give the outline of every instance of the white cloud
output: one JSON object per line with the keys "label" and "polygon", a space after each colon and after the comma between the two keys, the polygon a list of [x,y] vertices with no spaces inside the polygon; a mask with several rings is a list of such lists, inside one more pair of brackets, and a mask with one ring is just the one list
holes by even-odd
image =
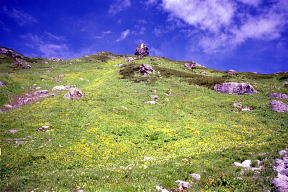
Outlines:
{"label": "white cloud", "polygon": [[228,26],[231,22],[234,15],[235,9],[234,2],[227,0],[196,0],[192,1],[188,0],[163,0],[162,7],[163,5],[164,10],[168,11],[173,16],[181,19],[187,23],[201,29],[215,32],[219,31],[223,27]]}
{"label": "white cloud", "polygon": [[115,0],[115,2],[114,3],[110,5],[108,13],[112,15],[114,15],[130,7],[131,5],[131,1],[129,0]]}
{"label": "white cloud", "polygon": [[130,33],[130,30],[128,29],[124,31],[123,31],[120,36],[116,41],[117,42],[121,41],[127,38],[127,37]]}
{"label": "white cloud", "polygon": [[[211,53],[228,50],[241,44],[249,39],[272,40],[280,38],[288,22],[288,0],[278,0],[272,1],[264,7],[261,5],[262,1],[260,0],[238,0],[238,4],[235,0],[196,0],[192,1],[188,0],[162,0],[162,8],[166,11],[170,13],[170,17],[172,17],[180,19],[187,23],[193,31],[198,30],[201,34],[196,37],[192,35],[189,37],[201,39],[198,42],[200,47],[206,52]],[[252,9],[253,13],[246,11],[243,14],[243,6],[248,6]],[[159,31],[155,30],[156,34],[159,34]]]}
{"label": "white cloud", "polygon": [[21,10],[13,8],[12,9],[8,9],[5,5],[2,9],[4,13],[8,16],[12,18],[21,26],[23,26],[27,24],[33,24],[38,22],[36,18],[35,18],[31,15]]}

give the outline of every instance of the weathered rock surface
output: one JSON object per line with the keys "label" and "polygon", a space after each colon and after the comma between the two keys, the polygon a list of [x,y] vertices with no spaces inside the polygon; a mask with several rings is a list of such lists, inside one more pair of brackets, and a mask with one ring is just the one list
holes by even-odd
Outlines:
{"label": "weathered rock surface", "polygon": [[192,174],[190,174],[192,178],[196,180],[200,180],[201,178],[200,174],[194,173]]}
{"label": "weathered rock surface", "polygon": [[272,98],[284,99],[288,99],[288,95],[283,93],[270,93],[268,96]]}
{"label": "weathered rock surface", "polygon": [[48,59],[54,62],[58,62],[62,60],[59,58],[55,58],[57,57],[53,58]]}
{"label": "weathered rock surface", "polygon": [[160,98],[158,95],[151,95],[150,98],[154,100],[156,100]]}
{"label": "weathered rock surface", "polygon": [[0,54],[2,54],[14,59],[18,58],[22,58],[23,57],[16,52],[14,50],[2,47],[0,47]]}
{"label": "weathered rock surface", "polygon": [[200,64],[196,62],[187,62],[189,63],[184,63],[184,68],[185,68],[189,70],[197,68],[207,68],[205,66]]}
{"label": "weathered rock surface", "polygon": [[178,180],[174,181],[178,184],[179,188],[177,188],[181,191],[182,190],[186,190],[190,188],[191,187],[189,182],[184,181],[180,180]]}
{"label": "weathered rock surface", "polygon": [[288,190],[288,154],[288,149],[287,149],[279,152],[279,154],[283,156],[282,159],[276,159],[275,162],[274,170],[277,172],[277,177],[273,179],[273,183],[277,189],[278,192],[287,192]]}
{"label": "weathered rock surface", "polygon": [[226,72],[226,73],[230,75],[235,75],[236,73],[236,71],[232,69],[231,69]]}
{"label": "weathered rock surface", "polygon": [[147,75],[155,72],[155,70],[149,65],[145,64],[141,64],[139,68],[139,72],[143,75]]}
{"label": "weathered rock surface", "polygon": [[284,103],[281,101],[276,100],[272,100],[270,103],[270,107],[273,111],[280,112],[288,112],[288,105]]}
{"label": "weathered rock surface", "polygon": [[0,87],[4,86],[6,84],[4,82],[0,81]]}
{"label": "weathered rock surface", "polygon": [[52,88],[52,91],[61,91],[68,90],[73,86],[69,85],[59,85],[61,86],[56,86]]}
{"label": "weathered rock surface", "polygon": [[75,88],[70,88],[69,92],[64,95],[64,98],[67,99],[80,99],[80,98],[84,97],[84,93],[79,89]]}
{"label": "weathered rock surface", "polygon": [[220,93],[231,94],[239,95],[254,94],[258,92],[253,88],[253,86],[252,85],[244,83],[230,82],[227,83],[217,84],[214,86],[214,90]]}
{"label": "weathered rock surface", "polygon": [[138,55],[143,57],[144,56],[148,56],[149,55],[148,48],[144,43],[140,43],[142,44],[138,44],[136,48],[135,55]]}

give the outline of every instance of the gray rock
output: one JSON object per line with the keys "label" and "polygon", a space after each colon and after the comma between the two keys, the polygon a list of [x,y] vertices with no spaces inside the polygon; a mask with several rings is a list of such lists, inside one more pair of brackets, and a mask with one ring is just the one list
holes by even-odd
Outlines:
{"label": "gray rock", "polygon": [[63,86],[65,85],[59,85],[61,86],[56,86],[52,88],[52,91],[58,91],[69,90],[72,86],[71,85],[67,85]]}
{"label": "gray rock", "polygon": [[83,92],[79,89],[75,88],[71,88],[68,93],[67,92],[64,96],[65,99],[79,99],[83,97],[84,96]]}
{"label": "gray rock", "polygon": [[201,178],[200,174],[192,173],[194,174],[190,174],[192,178],[194,178],[196,180],[200,180]]}
{"label": "gray rock", "polygon": [[273,111],[280,112],[288,112],[288,105],[284,103],[281,101],[276,100],[272,100],[270,103],[270,107]]}
{"label": "gray rock", "polygon": [[141,64],[139,68],[139,72],[143,75],[147,75],[155,72],[155,70],[149,65],[145,64]]}
{"label": "gray rock", "polygon": [[137,59],[134,57],[127,57],[129,58],[125,59],[125,61],[130,63],[131,62]]}
{"label": "gray rock", "polygon": [[13,134],[14,134],[18,131],[14,129],[10,129],[9,132]]}
{"label": "gray rock", "polygon": [[142,44],[138,44],[136,48],[135,55],[138,55],[143,57],[144,56],[148,56],[149,55],[148,48],[144,43],[140,43]]}
{"label": "gray rock", "polygon": [[189,183],[190,182],[186,182],[181,180],[179,180],[174,181],[178,184],[179,188],[179,190],[186,190],[190,188],[191,187]]}
{"label": "gray rock", "polygon": [[54,62],[58,62],[62,60],[59,58],[55,58],[57,57],[53,58],[48,59]]}
{"label": "gray rock", "polygon": [[233,103],[232,105],[233,107],[242,108],[242,104],[240,103]]}
{"label": "gray rock", "polygon": [[283,86],[286,87],[288,87],[288,81],[284,81],[286,82],[283,82]]}
{"label": "gray rock", "polygon": [[0,81],[0,87],[4,86],[6,84],[4,82]]}
{"label": "gray rock", "polygon": [[47,90],[38,90],[40,91],[35,91],[33,94],[38,97],[46,97],[50,96],[49,93],[49,91]]}
{"label": "gray rock", "polygon": [[270,93],[268,96],[272,98],[284,99],[288,99],[288,95],[283,93]]}
{"label": "gray rock", "polygon": [[253,109],[254,108],[247,106],[249,107],[244,107],[240,110],[243,111],[252,111]]}
{"label": "gray rock", "polygon": [[199,74],[204,75],[208,75],[208,72],[202,72]]}
{"label": "gray rock", "polygon": [[217,84],[214,86],[214,90],[220,93],[231,94],[239,95],[254,94],[258,92],[253,88],[253,86],[252,85],[244,83],[230,82],[227,83]]}
{"label": "gray rock", "polygon": [[159,103],[155,102],[157,101],[146,101],[145,104],[154,104],[154,105]]}
{"label": "gray rock", "polygon": [[156,100],[160,98],[158,95],[151,95],[150,98]]}
{"label": "gray rock", "polygon": [[283,155],[284,155],[282,159],[276,159],[275,162],[274,170],[277,172],[277,177],[272,180],[273,183],[277,189],[278,192],[287,192],[288,190],[288,175],[287,177],[288,171],[288,149],[278,152],[280,153]]}
{"label": "gray rock", "polygon": [[226,73],[230,75],[235,75],[236,73],[236,71],[232,69],[231,69],[226,72]]}
{"label": "gray rock", "polygon": [[186,63],[185,62],[184,67],[189,70],[193,69],[197,68],[196,67],[195,63]]}

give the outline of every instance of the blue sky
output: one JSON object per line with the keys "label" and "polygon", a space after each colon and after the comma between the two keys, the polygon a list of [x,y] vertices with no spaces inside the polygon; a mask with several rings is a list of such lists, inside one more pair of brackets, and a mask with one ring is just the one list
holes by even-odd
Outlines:
{"label": "blue sky", "polygon": [[102,51],[107,51],[119,54],[133,54],[137,43],[143,42],[147,44],[152,56],[161,56],[172,59],[186,61],[195,61],[208,67],[221,70],[234,69],[238,71],[246,71],[264,73],[270,73],[282,71],[288,71],[288,0],[136,0],[51,0],[47,1],[39,0],[0,0],[0,45],[11,48],[27,56],[48,58],[52,57],[69,58],[79,57]]}

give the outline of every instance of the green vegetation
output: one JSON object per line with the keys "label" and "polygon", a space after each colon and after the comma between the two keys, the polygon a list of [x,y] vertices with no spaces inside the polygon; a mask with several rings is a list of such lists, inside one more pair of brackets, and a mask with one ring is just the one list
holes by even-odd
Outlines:
{"label": "green vegetation", "polygon": [[[86,96],[78,100],[67,100],[62,97],[67,91],[60,92],[54,97],[46,98],[38,103],[22,106],[21,108],[0,113],[1,135],[0,189],[14,191],[75,191],[80,188],[89,191],[156,191],[155,186],[160,185],[169,190],[176,190],[179,186],[174,182],[179,179],[192,183],[190,191],[261,191],[274,190],[270,180],[275,176],[272,167],[278,151],[287,148],[287,138],[288,134],[287,113],[276,113],[270,109],[267,94],[273,92],[288,93],[287,87],[282,84],[286,74],[263,75],[241,73],[228,77],[221,71],[200,68],[192,70],[185,70],[182,62],[153,57],[138,58],[130,64],[124,60],[128,57],[103,52],[82,58],[45,63],[41,60],[30,64],[32,69],[13,71],[9,66],[9,60],[1,60],[0,80],[8,84],[0,88],[0,104],[9,103],[9,99],[23,93],[31,92],[32,88],[39,87],[50,90],[57,85],[74,85],[82,90]],[[214,84],[227,81],[233,81],[251,83],[260,93],[253,95],[227,95],[214,92],[211,88]],[[253,165],[256,166],[256,160],[261,160],[265,168],[258,173],[232,166],[234,161],[241,162],[247,159],[253,160]],[[160,72],[143,77],[136,70],[142,64],[148,64]],[[239,102],[244,106],[252,106],[254,111],[234,113],[233,102]],[[150,95],[156,95],[160,97],[157,101],[159,105],[143,104],[150,99]],[[194,181],[190,173],[197,173],[201,175],[201,181]],[[16,145],[14,138],[25,138],[25,143]],[[43,125],[49,126],[46,132],[36,132]],[[17,129],[15,134],[10,133],[9,129]],[[209,73],[205,76],[199,74],[204,71]],[[168,90],[172,91],[171,95],[164,94]],[[114,66],[118,64],[126,64],[121,67]]]}

